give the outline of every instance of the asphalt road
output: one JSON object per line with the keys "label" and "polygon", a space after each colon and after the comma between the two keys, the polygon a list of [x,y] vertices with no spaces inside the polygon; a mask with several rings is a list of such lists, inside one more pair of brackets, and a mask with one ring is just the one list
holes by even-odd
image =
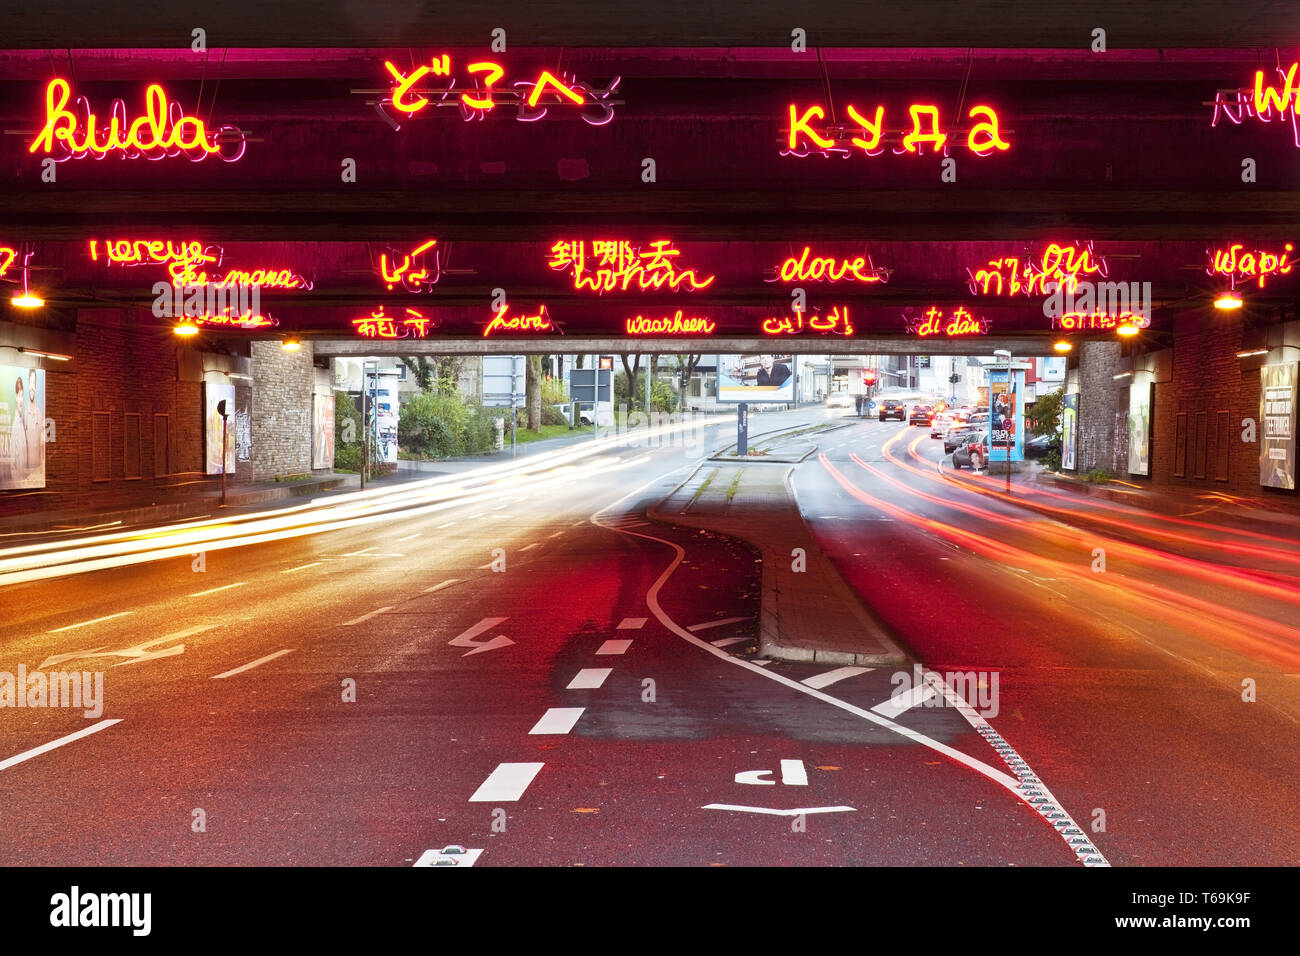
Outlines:
{"label": "asphalt road", "polygon": [[[794,488],[820,542],[926,671],[981,671],[967,701],[893,697],[899,672],[755,660],[761,563],[752,548],[714,534],[663,527],[644,512],[689,474],[701,451],[677,446],[611,450],[565,472],[538,471],[433,511],[408,503],[362,524],[144,563],[5,586],[1,667],[103,673],[103,713],[53,708],[0,708],[0,862],[7,865],[412,864],[450,843],[481,851],[474,865],[1078,865],[1077,841],[1110,863],[1295,863],[1296,722],[1300,709],[1290,546],[1225,532],[1223,539],[1269,545],[1270,574],[1253,576],[1247,553],[1233,566],[1216,546],[1162,540],[1157,547],[1207,564],[1194,579],[1165,559],[1123,551],[1145,535],[1064,523],[943,479],[928,441],[910,458],[907,426],[866,422],[826,435],[823,453],[797,467]],[[1061,816],[1052,819],[1015,795],[1007,761],[1020,765]],[[1223,609],[1225,620],[1168,602],[1167,590]],[[835,415],[817,410],[754,419],[772,425]],[[1105,573],[1090,571],[1092,538],[1111,549]],[[1258,702],[1241,702],[1241,677],[1258,681]],[[735,438],[725,427],[709,433],[711,445]]]}

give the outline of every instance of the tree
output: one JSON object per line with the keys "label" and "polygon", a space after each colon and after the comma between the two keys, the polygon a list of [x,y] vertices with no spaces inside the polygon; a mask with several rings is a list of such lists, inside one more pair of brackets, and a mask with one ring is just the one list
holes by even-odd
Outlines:
{"label": "tree", "polygon": [[703,354],[693,354],[689,355],[675,355],[676,371],[679,377],[681,406],[684,410],[687,389],[697,367],[703,359]]}
{"label": "tree", "polygon": [[639,377],[641,354],[637,353],[631,356],[632,360],[629,364],[629,354],[623,352],[620,356],[625,372],[628,389],[629,403],[634,405],[638,404],[638,396],[642,395]]}
{"label": "tree", "polygon": [[1062,415],[1064,407],[1064,394],[1063,389],[1040,395],[1030,409],[1030,417],[1027,426],[1028,431],[1034,436],[1049,436],[1055,438],[1060,436]]}
{"label": "tree", "polygon": [[526,406],[528,426],[529,430],[536,432],[541,431],[541,400],[542,356],[539,354],[526,356]]}
{"label": "tree", "polygon": [[402,364],[414,377],[417,384],[423,393],[433,389],[435,369],[434,365],[426,356],[417,356],[413,358],[405,357],[400,359]]}

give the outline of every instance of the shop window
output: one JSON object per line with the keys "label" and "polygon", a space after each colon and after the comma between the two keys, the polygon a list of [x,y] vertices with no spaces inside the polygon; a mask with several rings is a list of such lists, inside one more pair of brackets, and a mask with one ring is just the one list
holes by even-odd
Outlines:
{"label": "shop window", "polygon": [[106,482],[111,480],[111,416],[109,412],[92,412],[92,434],[91,477],[93,482]]}
{"label": "shop window", "polygon": [[141,417],[139,413],[124,413],[124,479],[141,479],[141,452],[140,441]]}
{"label": "shop window", "polygon": [[1175,477],[1186,477],[1188,427],[1187,414],[1179,412],[1176,416],[1175,443],[1173,466],[1173,473]]}

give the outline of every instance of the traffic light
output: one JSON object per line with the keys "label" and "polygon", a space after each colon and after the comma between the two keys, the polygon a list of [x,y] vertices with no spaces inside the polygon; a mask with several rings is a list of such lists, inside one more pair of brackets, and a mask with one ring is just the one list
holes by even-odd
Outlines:
{"label": "traffic light", "polygon": [[863,384],[868,387],[876,385],[877,377],[875,371],[868,371],[864,373],[863,380]]}
{"label": "traffic light", "polygon": [[950,375],[949,379],[950,383],[957,384],[960,380],[960,375],[954,372]]}

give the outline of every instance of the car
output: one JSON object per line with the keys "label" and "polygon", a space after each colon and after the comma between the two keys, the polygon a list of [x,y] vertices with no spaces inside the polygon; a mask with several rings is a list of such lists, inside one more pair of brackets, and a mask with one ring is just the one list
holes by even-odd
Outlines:
{"label": "car", "polygon": [[934,417],[931,423],[931,438],[943,438],[947,431],[954,421],[953,416],[947,412],[942,412]]}
{"label": "car", "polygon": [[855,403],[853,395],[846,391],[835,391],[827,394],[824,400],[827,408],[847,408],[854,407]]}
{"label": "car", "polygon": [[1055,437],[1048,435],[1030,437],[1024,442],[1023,453],[1026,458],[1042,458],[1052,450],[1056,441]]}
{"label": "car", "polygon": [[972,432],[972,428],[969,424],[964,422],[954,421],[945,432],[943,436],[945,454],[952,453],[965,437]]}
{"label": "car", "polygon": [[952,459],[954,468],[969,466],[973,471],[983,469],[987,464],[991,434],[987,432],[969,434],[963,438],[952,454]]}
{"label": "car", "polygon": [[932,408],[928,405],[917,405],[913,407],[909,421],[909,425],[913,426],[917,425],[930,426],[934,415]]}
{"label": "car", "polygon": [[893,399],[885,399],[880,403],[878,414],[879,421],[883,422],[888,418],[895,418],[900,421],[904,421],[907,417],[907,413],[904,405],[901,401]]}

